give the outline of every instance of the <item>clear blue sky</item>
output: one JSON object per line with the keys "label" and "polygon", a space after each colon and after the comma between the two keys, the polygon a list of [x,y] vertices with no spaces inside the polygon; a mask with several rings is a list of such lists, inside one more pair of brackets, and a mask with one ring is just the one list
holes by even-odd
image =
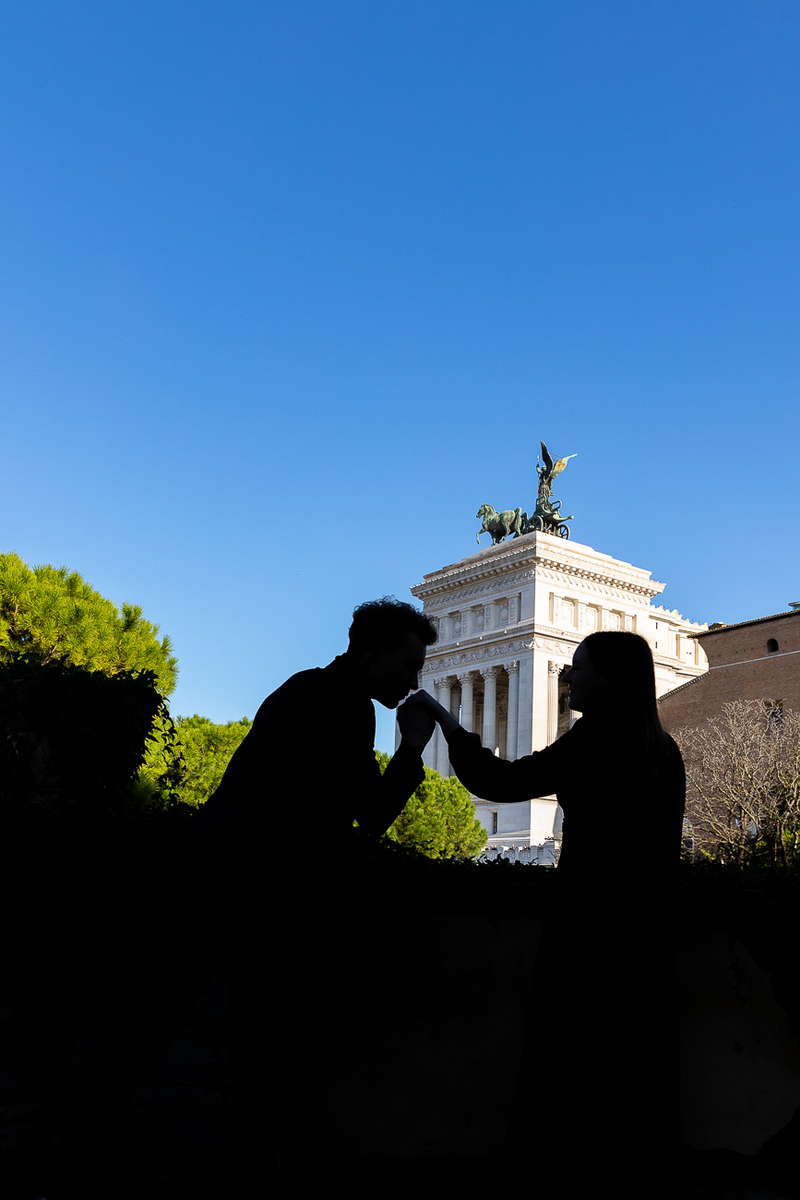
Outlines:
{"label": "clear blue sky", "polygon": [[697,620],[735,620],[778,611],[800,596],[798,564],[800,211],[800,9],[792,2],[423,2],[139,3],[6,5],[0,54],[0,334],[2,547],[33,563],[67,564],[114,601],[135,603],[173,639],[181,670],[172,710],[226,720],[249,714],[286,675],[339,653],[354,603],[389,592],[401,596],[426,572],[474,551],[477,505],[531,507],[539,438],[558,455],[578,451],[559,488],[577,540],[650,569],[669,584],[663,601]]}

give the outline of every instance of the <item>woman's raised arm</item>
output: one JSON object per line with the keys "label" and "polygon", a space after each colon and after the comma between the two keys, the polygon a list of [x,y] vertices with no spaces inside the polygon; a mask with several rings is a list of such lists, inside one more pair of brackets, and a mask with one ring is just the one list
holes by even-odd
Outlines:
{"label": "woman's raised arm", "polygon": [[563,776],[564,754],[563,738],[545,749],[511,762],[498,757],[488,748],[482,746],[478,735],[466,732],[453,715],[426,692],[418,691],[406,703],[426,705],[435,717],[448,744],[450,761],[458,778],[474,795],[495,803],[512,803],[555,793]]}

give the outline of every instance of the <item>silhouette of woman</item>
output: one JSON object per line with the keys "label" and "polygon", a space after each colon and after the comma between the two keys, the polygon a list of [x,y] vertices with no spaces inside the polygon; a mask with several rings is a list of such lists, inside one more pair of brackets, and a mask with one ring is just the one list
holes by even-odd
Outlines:
{"label": "silhouette of woman", "polygon": [[563,811],[562,845],[552,908],[547,915],[532,980],[531,1016],[517,1094],[511,1116],[508,1147],[518,1153],[536,1147],[537,1173],[544,1156],[562,1185],[583,1181],[587,1167],[598,1185],[602,1175],[616,1197],[627,1185],[653,1196],[675,1144],[678,1107],[678,1043],[670,940],[674,884],[681,843],[685,777],[680,751],[661,725],[657,710],[653,658],[647,641],[631,632],[593,633],[580,644],[566,673],[570,708],[583,714],[567,732],[545,749],[511,762],[498,757],[426,693],[418,695],[432,710],[447,741],[454,773],[476,795],[499,805],[555,794]]}

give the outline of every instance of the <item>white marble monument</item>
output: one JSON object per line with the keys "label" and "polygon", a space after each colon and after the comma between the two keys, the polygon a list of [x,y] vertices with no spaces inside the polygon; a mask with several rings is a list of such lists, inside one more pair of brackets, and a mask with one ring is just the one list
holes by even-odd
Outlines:
{"label": "white marble monument", "polygon": [[[512,760],[548,745],[577,717],[567,707],[567,687],[559,678],[581,639],[597,629],[631,630],[647,638],[654,653],[658,696],[703,673],[708,667],[700,644],[687,636],[707,627],[651,602],[666,586],[651,579],[651,572],[550,533],[532,533],[497,544],[424,576],[423,582],[410,589],[438,628],[438,642],[429,649],[421,684],[498,754]],[[489,834],[489,851],[507,850],[529,862],[552,863],[560,844],[561,814],[554,797],[498,806],[475,799],[477,814]],[[452,774],[445,742],[438,731],[426,750],[425,763],[443,774]],[[608,812],[609,835],[622,824],[624,814]]]}

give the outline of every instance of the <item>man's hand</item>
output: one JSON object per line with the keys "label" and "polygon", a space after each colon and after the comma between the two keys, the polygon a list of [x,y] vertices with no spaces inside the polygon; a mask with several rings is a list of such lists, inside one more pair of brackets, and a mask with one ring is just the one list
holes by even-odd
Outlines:
{"label": "man's hand", "polygon": [[435,729],[436,721],[429,705],[415,694],[399,706],[397,710],[397,719],[403,744],[421,753],[427,744]]}
{"label": "man's hand", "polygon": [[429,713],[440,726],[446,738],[459,729],[459,722],[451,713],[428,693],[421,689],[410,697],[406,703],[407,707],[412,705],[416,708],[420,708]]}

